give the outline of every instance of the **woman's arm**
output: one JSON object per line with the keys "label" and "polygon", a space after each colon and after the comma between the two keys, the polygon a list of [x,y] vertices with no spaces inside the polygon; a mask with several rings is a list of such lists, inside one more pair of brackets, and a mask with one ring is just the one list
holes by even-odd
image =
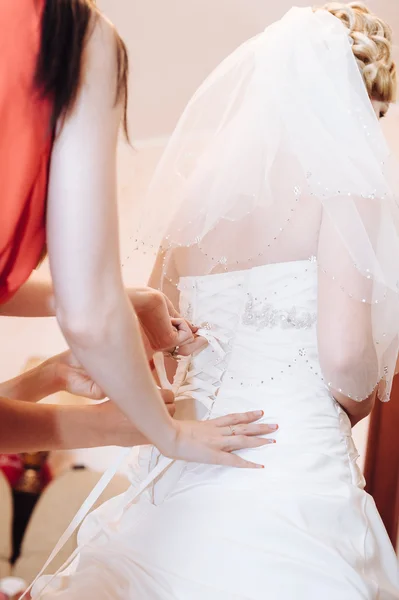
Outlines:
{"label": "woman's arm", "polygon": [[35,403],[63,389],[60,378],[57,377],[55,367],[43,364],[20,375],[10,380],[0,383],[0,397],[4,397],[13,400],[21,400],[25,402]]}
{"label": "woman's arm", "polygon": [[89,377],[70,351],[66,351],[43,362],[36,367],[10,380],[0,383],[0,397],[34,403],[61,391],[65,391],[72,395],[93,400],[104,400],[104,394],[97,384]]}
{"label": "woman's arm", "polygon": [[[75,395],[96,400],[102,399],[104,395],[100,388],[90,379],[70,352],[64,352],[42,363],[37,367],[21,375],[6,382],[0,383],[0,452],[15,452],[64,449],[118,445],[128,447],[146,443],[146,439],[118,408],[115,404],[110,401],[92,406],[64,406],[44,405],[31,407],[26,403],[35,403],[52,394],[62,391]],[[169,414],[173,416],[175,409],[173,393],[163,389],[161,393]]]}
{"label": "woman's arm", "polygon": [[[29,404],[0,397],[0,453],[13,453],[64,450],[110,446],[132,447],[150,443],[119,409],[115,404],[109,401],[99,405],[85,406],[65,406]],[[240,449],[243,445],[239,440],[241,431],[245,432],[248,440],[252,442],[252,448],[271,442],[273,440],[258,440],[253,436],[269,434],[276,430],[265,425],[259,425],[254,422],[261,416],[256,413],[248,413],[244,415],[232,415],[204,423],[204,435],[212,436],[216,430],[222,431],[234,426],[238,434],[233,440],[232,449]],[[173,395],[165,390],[162,395],[169,410],[173,414]],[[250,447],[249,442],[245,447]]]}
{"label": "woman's arm", "polygon": [[0,453],[12,453],[63,450],[98,447],[115,445],[128,447],[132,447],[146,442],[143,436],[111,402],[90,406],[67,406],[31,404],[16,401],[0,397]]}
{"label": "woman's arm", "polygon": [[94,447],[105,444],[101,441],[102,436],[105,440],[105,428],[96,417],[95,411],[97,407],[40,405],[14,401],[7,398],[0,398],[0,452],[12,453],[17,452],[31,452],[48,450],[73,449],[81,447]]}
{"label": "woman's arm", "polygon": [[[126,288],[127,296],[136,312],[142,327],[151,345],[153,351],[159,351],[182,345],[193,340],[193,327],[185,321],[181,319],[166,296],[155,289],[148,287]],[[53,287],[49,282],[38,281],[33,278],[21,287],[11,300],[4,304],[0,305],[0,315],[12,317],[55,317],[55,307]]]}
{"label": "woman's arm", "polygon": [[343,408],[347,414],[353,427],[362,420],[368,416],[369,416],[374,406],[376,398],[376,391],[366,399],[361,402],[354,401],[338,392],[334,392],[334,396],[337,401]]}
{"label": "woman's arm", "polygon": [[[31,452],[45,450],[62,450],[86,447],[96,447],[113,445],[131,447],[150,443],[148,439],[140,432],[113,402],[109,401],[92,406],[62,406],[30,404],[60,389],[93,399],[101,398],[103,393],[86,374],[69,351],[56,356],[21,376],[0,385],[0,452]],[[253,436],[269,434],[276,429],[254,423],[261,415],[254,413],[248,413],[243,415],[233,415],[209,421],[203,424],[202,434],[206,437],[211,437],[217,433],[223,438],[225,430],[234,426],[237,433],[232,449],[262,445],[270,440],[256,440]],[[172,417],[175,412],[174,394],[167,390],[160,391],[168,412]],[[245,435],[240,437],[240,429]]]}
{"label": "woman's arm", "polygon": [[[115,404],[109,401],[104,403],[90,406],[56,406],[52,405],[30,406],[26,403],[34,403],[54,393],[64,390],[71,394],[96,400],[103,399],[103,392],[87,375],[70,352],[65,352],[44,362],[37,367],[9,381],[0,383],[0,452],[27,452],[39,450],[51,450],[116,445],[129,447],[147,443],[146,439],[118,408]],[[175,410],[174,397],[171,392],[162,389],[161,393],[169,414],[173,416]]]}
{"label": "woman's arm", "polygon": [[[47,215],[48,249],[54,290],[57,319],[71,349],[88,374],[137,426],[143,435],[169,457],[197,462],[222,464],[240,467],[257,467],[231,452],[239,449],[264,445],[268,440],[253,438],[250,434],[228,437],[225,423],[178,423],[169,416],[152,376],[146,359],[137,319],[123,286],[120,264],[116,188],[116,153],[122,106],[115,104],[116,72],[115,40],[111,26],[100,18],[87,45],[85,67],[81,89],[73,112],[66,117],[52,153]],[[269,428],[260,424],[254,429],[261,435]]]}
{"label": "woman's arm", "polygon": [[9,301],[0,305],[0,315],[14,317],[48,317],[55,316],[54,298],[51,284],[47,282],[36,281],[32,279],[23,285]]}
{"label": "woman's arm", "polygon": [[[328,216],[324,214],[320,231],[319,248],[319,258],[320,266],[318,274],[318,342],[320,361],[325,380],[337,384],[330,386],[333,395],[347,413],[353,426],[371,413],[376,397],[376,389],[371,392],[367,387],[367,381],[373,381],[377,384],[378,374],[377,359],[372,336],[371,309],[370,304],[352,299],[348,286],[358,290],[357,298],[361,298],[362,279],[353,266],[352,259],[348,256],[338,235]],[[328,273],[323,267],[333,256],[336,269]],[[361,401],[353,400],[354,395],[361,397]],[[337,281],[336,273],[340,273],[341,281]],[[351,398],[348,394],[348,389],[352,391]],[[359,393],[352,393],[355,389]]]}
{"label": "woman's arm", "polygon": [[147,437],[164,448],[173,440],[175,433],[173,421],[169,416],[151,376],[140,337],[138,322],[123,286],[120,266],[116,188],[116,153],[122,105],[115,106],[116,72],[115,42],[112,28],[100,18],[86,48],[86,67],[79,96],[73,113],[67,117],[53,148],[49,186],[47,221],[49,258],[54,288],[56,312],[59,324],[73,352],[82,365],[108,396],[116,402]]}

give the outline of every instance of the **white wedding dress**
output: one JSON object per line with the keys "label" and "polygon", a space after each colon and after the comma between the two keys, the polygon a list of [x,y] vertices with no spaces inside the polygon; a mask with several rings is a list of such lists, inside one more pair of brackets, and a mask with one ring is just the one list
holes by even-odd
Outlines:
{"label": "white wedding dress", "polygon": [[[264,470],[243,470],[178,462],[170,463],[132,502],[133,491],[109,501],[85,520],[79,535],[80,555],[69,570],[50,584],[41,597],[66,600],[251,600],[391,600],[399,598],[398,562],[372,498],[363,491],[364,479],[356,463],[357,456],[347,415],[331,396],[321,374],[317,345],[317,265],[313,260],[268,265],[239,272],[181,279],[181,311],[201,325],[210,345],[190,362],[181,363],[177,375],[178,398],[187,414],[193,406],[200,418],[263,408],[265,423],[279,423],[276,444],[245,451],[241,455],[265,465]],[[162,460],[156,449],[142,448],[138,466],[132,472],[132,486],[138,486]]]}

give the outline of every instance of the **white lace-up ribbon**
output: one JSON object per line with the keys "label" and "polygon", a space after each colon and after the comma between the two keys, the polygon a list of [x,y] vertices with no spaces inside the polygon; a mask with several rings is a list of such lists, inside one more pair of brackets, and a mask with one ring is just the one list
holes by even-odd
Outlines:
{"label": "white lace-up ribbon", "polygon": [[[25,599],[27,594],[32,590],[52,562],[75,532],[115,475],[123,462],[133,449],[125,447],[120,453],[114,463],[108,468],[80,508],[63,534],[41,570],[35,579],[19,600]],[[214,385],[205,381],[201,381],[201,390],[199,391],[198,385],[190,382],[197,374],[197,369],[188,370],[185,382],[177,389],[169,382],[166,373],[163,354],[158,352],[154,357],[154,363],[160,383],[162,388],[171,390],[178,394],[177,399],[189,396],[198,400],[210,409],[210,404],[207,400],[207,394],[213,396],[215,392]],[[176,460],[162,456],[156,466],[141,482],[137,487],[131,487],[125,494],[125,509],[130,505],[162,474],[173,464]],[[219,342],[226,342],[223,335],[216,335],[208,329],[203,328],[198,330],[197,334],[206,339],[218,358],[224,358],[225,352]],[[38,593],[42,594],[55,578],[72,563],[84,547],[95,539],[99,535],[101,529],[89,540],[77,548],[62,566],[46,581],[44,586]],[[210,364],[207,369],[207,373],[217,379],[219,373]],[[31,598],[35,600],[35,596]]]}

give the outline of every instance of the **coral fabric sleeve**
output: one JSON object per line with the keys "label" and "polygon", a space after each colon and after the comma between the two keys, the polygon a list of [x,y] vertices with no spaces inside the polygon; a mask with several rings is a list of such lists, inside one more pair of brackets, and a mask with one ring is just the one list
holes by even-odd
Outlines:
{"label": "coral fabric sleeve", "polygon": [[45,244],[45,215],[48,175],[53,135],[50,127],[52,104],[50,99],[43,99],[34,88],[33,83],[41,36],[41,16],[45,0],[0,0],[0,228],[0,303],[7,301],[28,278],[40,260]]}

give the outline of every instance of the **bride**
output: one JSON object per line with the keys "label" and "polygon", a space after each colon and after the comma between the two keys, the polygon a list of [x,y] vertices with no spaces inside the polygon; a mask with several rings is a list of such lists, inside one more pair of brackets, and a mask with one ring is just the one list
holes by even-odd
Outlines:
{"label": "bride", "polygon": [[[201,419],[262,407],[265,421],[279,424],[275,445],[240,451],[240,456],[265,465],[263,470],[243,470],[174,461],[161,456],[155,448],[144,447],[132,472],[132,488],[91,514],[80,529],[78,556],[62,574],[34,585],[34,597],[62,600],[260,600],[266,598],[285,600],[391,600],[399,598],[398,563],[372,498],[365,493],[350,426],[369,413],[377,396],[388,401],[398,353],[399,301],[398,171],[384,141],[378,122],[394,99],[396,83],[389,27],[359,2],[347,5],[332,3],[321,9],[292,9],[285,17],[239,48],[217,68],[192,98],[162,159],[148,193],[146,221],[136,237],[137,257],[156,253],[152,281],[180,305],[180,311],[198,325],[206,347],[188,357],[180,357],[173,383],[183,419],[192,414]],[[159,376],[166,377],[157,357]]]}

